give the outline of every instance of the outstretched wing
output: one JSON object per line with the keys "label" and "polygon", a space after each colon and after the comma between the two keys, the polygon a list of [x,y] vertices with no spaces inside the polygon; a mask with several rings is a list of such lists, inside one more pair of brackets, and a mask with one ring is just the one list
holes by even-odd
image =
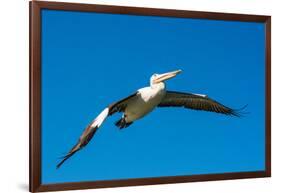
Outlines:
{"label": "outstretched wing", "polygon": [[68,159],[74,154],[78,151],[80,150],[88,144],[97,130],[102,124],[106,119],[109,116],[117,112],[124,112],[125,109],[129,101],[133,99],[138,93],[137,91],[136,93],[117,102],[110,105],[101,112],[87,127],[83,132],[75,146],[69,151],[69,153],[64,156],[57,166],[58,169],[67,159]]}
{"label": "outstretched wing", "polygon": [[201,110],[213,112],[217,113],[221,113],[227,115],[240,116],[239,110],[237,110],[233,109],[221,104],[218,102],[210,98],[205,95],[186,93],[170,91],[166,91],[166,95],[164,98],[158,106],[159,107],[182,107],[197,110]]}

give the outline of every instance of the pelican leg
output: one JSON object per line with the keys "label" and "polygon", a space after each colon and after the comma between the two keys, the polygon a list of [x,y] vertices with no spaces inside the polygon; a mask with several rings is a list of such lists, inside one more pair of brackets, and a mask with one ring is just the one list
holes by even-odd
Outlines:
{"label": "pelican leg", "polygon": [[119,120],[115,122],[115,125],[121,129],[125,128],[131,125],[133,122],[131,122],[127,123],[125,119],[125,116],[123,117]]}

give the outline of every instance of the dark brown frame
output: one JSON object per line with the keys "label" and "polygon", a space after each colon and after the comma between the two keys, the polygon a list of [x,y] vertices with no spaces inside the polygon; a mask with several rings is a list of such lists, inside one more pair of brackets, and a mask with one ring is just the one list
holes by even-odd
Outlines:
{"label": "dark brown frame", "polygon": [[[176,183],[203,181],[237,179],[248,178],[271,177],[271,16],[252,15],[204,12],[190,11],[163,9],[128,7],[70,3],[34,1],[29,2],[30,8],[30,137],[30,145],[29,149],[30,159],[30,174],[29,178],[30,184],[29,188],[30,192],[69,190],[95,188],[114,187],[157,184]],[[47,9],[92,12],[139,15],[160,16],[205,19],[252,22],[256,22],[265,23],[266,27],[266,47],[265,51],[266,57],[265,65],[266,85],[265,99],[266,109],[265,125],[266,131],[265,138],[266,160],[265,171],[246,172],[228,173],[186,176],[173,176],[167,177],[145,178],[118,180],[68,183],[52,184],[45,185],[41,183],[41,14],[41,9]]]}

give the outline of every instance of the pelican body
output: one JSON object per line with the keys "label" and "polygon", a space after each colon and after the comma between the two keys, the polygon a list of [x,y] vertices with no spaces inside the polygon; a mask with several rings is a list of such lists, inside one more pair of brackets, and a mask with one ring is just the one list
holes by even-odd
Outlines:
{"label": "pelican body", "polygon": [[240,116],[238,111],[225,106],[211,99],[205,95],[179,92],[171,91],[166,91],[165,85],[165,81],[174,77],[179,74],[181,70],[174,71],[162,74],[153,74],[150,79],[150,86],[142,88],[138,90],[133,94],[125,98],[110,105],[103,110],[86,128],[80,137],[77,143],[63,158],[57,166],[58,168],[68,159],[75,153],[80,150],[88,144],[97,130],[102,124],[106,119],[109,116],[117,112],[123,112],[122,117],[114,124],[121,129],[129,126],[135,121],[143,117],[148,114],[152,111],[157,107],[182,107],[195,110],[201,110],[224,114],[227,115]]}
{"label": "pelican body", "polygon": [[161,75],[157,74],[152,75],[150,82],[150,86],[148,87],[142,88],[137,91],[136,95],[129,100],[126,108],[123,114],[122,119],[116,122],[116,125],[122,128],[129,126],[134,121],[139,119],[143,117],[147,114],[151,112],[152,110],[158,106],[166,94],[165,85],[162,81],[167,80],[175,76],[181,72],[181,70],[177,70],[177,71],[166,73]]}

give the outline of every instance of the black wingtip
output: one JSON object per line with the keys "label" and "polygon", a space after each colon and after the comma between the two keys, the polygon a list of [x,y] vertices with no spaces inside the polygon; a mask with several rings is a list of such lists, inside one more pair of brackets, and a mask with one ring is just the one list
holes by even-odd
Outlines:
{"label": "black wingtip", "polygon": [[75,145],[70,152],[66,155],[60,158],[63,159],[57,164],[56,169],[59,169],[63,163],[67,160],[74,154],[78,151],[80,150],[78,146],[79,145]]}
{"label": "black wingtip", "polygon": [[68,154],[65,156],[63,158],[59,163],[58,165],[57,163],[56,169],[59,169],[63,163],[73,155],[73,152],[72,154]]}
{"label": "black wingtip", "polygon": [[249,112],[246,112],[244,111],[248,105],[247,103],[246,105],[245,105],[242,107],[238,109],[233,109],[230,114],[237,117],[243,117],[247,114],[249,114]]}

